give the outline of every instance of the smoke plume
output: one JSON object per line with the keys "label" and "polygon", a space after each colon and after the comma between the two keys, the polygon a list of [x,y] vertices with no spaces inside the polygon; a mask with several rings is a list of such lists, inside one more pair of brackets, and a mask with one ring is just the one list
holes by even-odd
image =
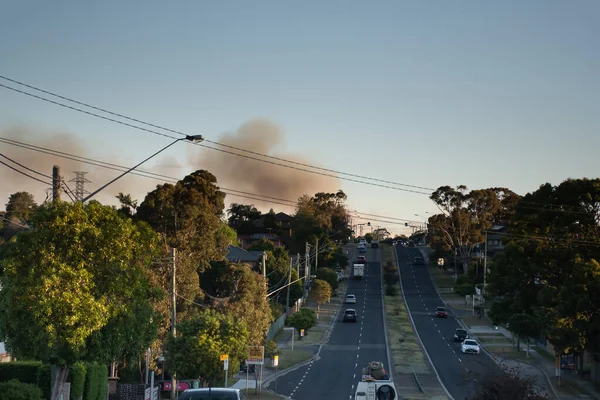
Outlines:
{"label": "smoke plume", "polygon": [[[195,168],[208,170],[216,176],[219,184],[225,191],[229,189],[290,200],[294,202],[301,196],[305,194],[313,195],[318,192],[332,192],[340,189],[339,179],[305,172],[259,161],[211,150],[204,150],[202,155],[193,157],[190,162]],[[245,123],[234,133],[227,133],[220,136],[218,142],[251,151],[311,165],[315,164],[306,158],[280,150],[285,141],[285,137],[282,128],[267,120],[261,119],[255,119]],[[277,204],[234,196],[228,194],[226,200],[227,208],[231,202],[253,204],[264,211],[272,207],[288,213],[292,212],[293,208]],[[289,165],[283,161],[272,160],[247,153],[248,156],[278,163]],[[292,164],[292,166],[305,169],[309,168]],[[206,143],[212,147],[220,148],[222,147]],[[238,153],[242,152],[223,148]]]}
{"label": "smoke plume", "polygon": [[[10,195],[19,191],[25,191],[33,194],[37,204],[43,203],[45,199],[51,199],[51,180],[53,165],[60,165],[61,175],[66,184],[74,193],[76,188],[74,171],[80,171],[89,172],[84,176],[89,182],[84,184],[84,190],[92,192],[120,174],[120,172],[20,147],[0,141],[0,153],[30,169],[43,174],[43,176],[10,162],[6,158],[0,157],[1,161],[33,177],[40,179],[43,183],[39,182],[11,169],[4,165],[0,164],[0,210],[4,209]],[[13,127],[0,131],[0,137],[14,140],[62,152],[127,166],[131,163],[92,155],[76,135],[66,132],[45,132],[24,127]],[[102,203],[112,205],[119,204],[115,197],[119,192],[130,193],[134,199],[141,201],[147,192],[164,182],[132,175],[123,177],[93,197]],[[62,199],[70,202],[69,197],[63,188]]]}

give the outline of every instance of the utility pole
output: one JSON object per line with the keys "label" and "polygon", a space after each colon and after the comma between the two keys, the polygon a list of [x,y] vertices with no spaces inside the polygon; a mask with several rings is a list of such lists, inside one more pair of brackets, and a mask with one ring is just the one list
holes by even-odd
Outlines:
{"label": "utility pole", "polygon": [[263,251],[262,256],[262,270],[263,278],[267,279],[266,278],[266,253],[267,252]]}
{"label": "utility pole", "polygon": [[296,262],[296,268],[298,275],[299,279],[300,277],[300,253],[297,253]]}
{"label": "utility pole", "polygon": [[292,272],[293,264],[292,259],[290,256],[289,265],[288,285],[287,287],[286,306],[286,314],[287,316],[289,311],[290,305],[290,293],[292,277]]}
{"label": "utility pole", "polygon": [[318,264],[319,246],[319,240],[317,237],[316,242],[316,247],[315,264],[315,273],[318,269]]}
{"label": "utility pole", "polygon": [[[171,304],[171,333],[174,338],[176,335],[176,252],[177,254],[176,248],[171,248],[172,261],[172,272]],[[171,381],[171,400],[176,400],[177,394],[177,384],[176,375],[173,371]]]}
{"label": "utility pole", "polygon": [[52,189],[53,201],[60,201],[61,199],[61,183],[60,170],[60,166],[56,165],[53,166],[52,181]]}
{"label": "utility pole", "polygon": [[309,288],[309,281],[310,277],[309,273],[310,259],[310,248],[308,242],[306,242],[305,253],[305,293],[307,293]]}
{"label": "utility pole", "polygon": [[484,254],[483,278],[482,299],[482,305],[486,304],[485,303],[485,295],[486,285],[487,265],[487,254],[488,236],[487,229],[485,233]]}

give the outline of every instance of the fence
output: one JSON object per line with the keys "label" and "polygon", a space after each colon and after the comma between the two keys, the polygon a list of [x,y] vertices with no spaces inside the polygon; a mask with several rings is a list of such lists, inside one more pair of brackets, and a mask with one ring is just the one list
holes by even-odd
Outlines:
{"label": "fence", "polygon": [[277,333],[284,327],[286,318],[292,315],[297,312],[301,308],[303,303],[302,299],[298,299],[294,305],[287,310],[287,313],[282,314],[279,318],[272,323],[267,334],[267,340],[273,340]]}

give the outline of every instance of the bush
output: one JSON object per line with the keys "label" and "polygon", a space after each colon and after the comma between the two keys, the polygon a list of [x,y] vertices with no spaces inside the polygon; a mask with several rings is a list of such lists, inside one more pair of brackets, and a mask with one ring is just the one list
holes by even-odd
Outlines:
{"label": "bush", "polygon": [[337,289],[339,284],[338,281],[338,276],[336,272],[332,269],[328,268],[319,268],[317,271],[316,275],[316,279],[319,279],[327,282],[330,286],[332,290],[332,291]]}
{"label": "bush", "polygon": [[0,363],[0,382],[5,382],[13,380],[17,380],[21,383],[37,384],[38,371],[42,365],[42,362],[23,361],[21,362]]}
{"label": "bush", "polygon": [[385,295],[390,296],[396,296],[398,293],[398,289],[396,285],[386,285],[385,291]]}
{"label": "bush", "polygon": [[317,321],[315,311],[311,309],[307,308],[301,308],[298,312],[289,317],[287,320],[288,325],[293,327],[300,332],[303,328],[306,331],[312,327],[316,325]]}
{"label": "bush", "polygon": [[265,357],[270,358],[280,353],[277,346],[277,342],[273,340],[270,340],[265,343]]}
{"label": "bush", "polygon": [[70,368],[69,375],[70,373],[69,380],[71,384],[71,390],[70,394],[71,400],[82,400],[84,392],[84,387],[86,376],[86,365],[81,362],[77,362]]}
{"label": "bush", "polygon": [[28,383],[24,383],[14,379],[4,382],[0,382],[0,400],[42,400],[42,391],[36,385]]}
{"label": "bush", "polygon": [[464,296],[471,295],[475,293],[475,286],[471,283],[462,283],[454,286],[454,292],[462,296]]}
{"label": "bush", "polygon": [[42,392],[42,397],[45,399],[51,399],[51,366],[48,364],[44,364],[39,367],[36,378],[36,383],[38,387]]}
{"label": "bush", "polygon": [[470,278],[466,275],[458,275],[457,277],[456,284],[457,286],[466,283],[472,283]]}
{"label": "bush", "polygon": [[108,371],[105,365],[98,363],[90,363],[86,365],[86,370],[87,370],[84,388],[84,400],[105,400],[107,395],[108,385]]}

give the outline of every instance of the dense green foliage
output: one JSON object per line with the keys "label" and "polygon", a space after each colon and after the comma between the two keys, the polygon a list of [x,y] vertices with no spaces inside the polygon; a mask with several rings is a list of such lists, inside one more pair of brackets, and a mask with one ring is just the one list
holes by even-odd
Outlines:
{"label": "dense green foliage", "polygon": [[42,391],[36,385],[27,383],[23,383],[15,379],[16,380],[12,380],[4,382],[0,382],[0,400],[42,400]]}

